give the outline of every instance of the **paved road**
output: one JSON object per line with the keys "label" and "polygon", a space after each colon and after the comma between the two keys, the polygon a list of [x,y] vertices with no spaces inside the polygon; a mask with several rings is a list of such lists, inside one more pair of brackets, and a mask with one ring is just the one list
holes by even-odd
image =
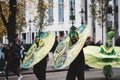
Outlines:
{"label": "paved road", "polygon": [[[67,71],[58,71],[56,72],[54,68],[53,70],[52,63],[52,55],[48,56],[50,57],[50,59],[48,63],[47,70],[46,78],[48,78],[45,80],[65,80],[66,75]],[[91,69],[93,70],[85,71],[85,80],[105,80],[105,78],[103,74],[102,75],[102,70],[95,69]],[[21,80],[37,80],[32,71],[32,69],[28,71],[30,71],[30,74],[25,74],[23,75],[23,79]],[[113,68],[114,74],[112,77],[112,80],[120,80],[120,68],[115,68],[114,70]],[[17,80],[17,77],[15,76],[11,76],[10,75],[9,80]],[[0,80],[4,80],[4,77],[0,77]]]}
{"label": "paved road", "polygon": [[[95,70],[85,71],[85,80],[105,80],[105,78],[103,74],[102,75],[102,70],[94,69]],[[60,71],[58,72],[50,72],[46,74],[46,78],[48,78],[45,80],[65,80],[66,75],[67,71]],[[114,70],[113,68],[114,74],[112,77],[112,80],[120,80],[120,68],[117,69],[116,67]],[[35,74],[26,74],[28,75],[23,75],[23,79],[21,80],[37,80],[35,76],[33,75]],[[11,76],[10,75],[9,80],[17,80],[17,77],[15,76]],[[0,77],[0,80],[4,80],[4,77]]]}

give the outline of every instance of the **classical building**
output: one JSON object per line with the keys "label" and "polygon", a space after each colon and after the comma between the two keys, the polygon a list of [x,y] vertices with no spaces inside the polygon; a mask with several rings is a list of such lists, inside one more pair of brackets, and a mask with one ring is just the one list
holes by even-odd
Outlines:
{"label": "classical building", "polygon": [[[69,33],[69,30],[72,24],[72,22],[70,18],[71,14],[71,5],[73,8],[73,15],[75,15],[75,20],[73,21],[75,26],[78,27],[82,25],[83,24],[88,24],[91,28],[90,27],[90,32],[89,36],[94,36],[96,42],[100,40],[101,40],[104,44],[107,38],[107,32],[111,29],[109,28],[113,27],[115,28],[116,36],[120,35],[120,20],[119,22],[120,16],[120,6],[118,6],[120,3],[120,1],[118,0],[109,0],[109,6],[108,11],[106,17],[107,15],[107,22],[103,25],[103,29],[99,24],[98,26],[99,21],[95,20],[91,14],[90,4],[91,6],[91,0],[48,0],[48,4],[53,3],[52,5],[49,5],[48,11],[47,25],[43,27],[45,28],[42,30],[47,31],[51,31],[55,33],[57,35],[55,36],[60,36],[61,34],[65,34],[65,35]],[[28,2],[26,4],[26,16],[27,28],[18,36],[25,42],[23,43],[29,44],[33,42],[34,40],[35,35],[36,37],[36,32],[38,32],[38,28],[35,28],[36,25],[37,27],[37,23],[34,23],[33,20],[34,20],[37,9],[34,5],[37,5],[37,1],[36,3],[32,3]]]}

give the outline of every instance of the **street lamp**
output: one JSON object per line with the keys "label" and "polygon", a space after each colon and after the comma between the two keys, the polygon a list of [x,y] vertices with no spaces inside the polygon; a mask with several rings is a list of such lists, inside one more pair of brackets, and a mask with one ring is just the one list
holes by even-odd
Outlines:
{"label": "street lamp", "polygon": [[70,12],[71,10],[70,20],[72,20],[72,27],[74,25],[75,15],[73,13],[74,10],[73,5],[71,0],[71,5]]}
{"label": "street lamp", "polygon": [[83,19],[85,11],[84,12],[82,7],[80,12],[81,16],[81,25],[85,24],[83,23]]}
{"label": "street lamp", "polygon": [[30,45],[31,43],[31,22],[32,22],[30,18],[29,23],[29,31],[30,37],[29,35],[30,41]]}

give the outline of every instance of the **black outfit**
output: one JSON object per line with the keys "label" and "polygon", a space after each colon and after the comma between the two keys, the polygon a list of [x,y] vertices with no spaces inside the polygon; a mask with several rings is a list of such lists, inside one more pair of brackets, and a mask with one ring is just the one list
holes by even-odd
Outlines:
{"label": "black outfit", "polygon": [[1,57],[0,60],[0,71],[4,71],[5,61],[3,57]]}
{"label": "black outfit", "polygon": [[50,52],[54,53],[55,50],[58,44],[58,40],[56,39],[52,48],[50,51]]}
{"label": "black outfit", "polygon": [[[85,60],[83,50],[83,48],[82,48],[75,60],[70,64],[67,75],[66,80],[76,80],[76,76],[78,79],[79,80],[85,80],[84,77],[84,72],[85,64]],[[78,35],[77,37],[73,35],[74,36],[70,37],[70,44],[72,41],[72,44],[75,44],[78,40]],[[79,34],[77,33],[76,33],[77,35]],[[85,45],[84,44],[84,46],[85,46]]]}
{"label": "black outfit", "polygon": [[117,38],[115,42],[115,46],[120,46],[120,38]]}
{"label": "black outfit", "polygon": [[46,57],[36,64],[34,65],[33,70],[35,74],[35,76],[36,76],[38,80],[46,80],[46,72],[47,62],[48,54]]}
{"label": "black outfit", "polygon": [[[66,80],[75,80],[77,76],[78,80],[84,80],[84,72],[85,64],[85,60],[83,50],[83,48],[79,53],[75,60],[70,64],[67,75]],[[72,44],[75,44],[77,42],[77,38],[72,37],[71,40]]]}
{"label": "black outfit", "polygon": [[15,63],[17,68],[20,68],[20,61],[21,57],[20,52],[21,49],[20,45],[16,44],[14,44],[12,48],[12,52],[14,56]]}
{"label": "black outfit", "polygon": [[0,53],[1,51],[0,56],[0,71],[4,71],[5,62],[4,58],[4,54],[2,53],[2,49],[4,48],[0,47]]}
{"label": "black outfit", "polygon": [[20,59],[18,55],[20,54],[16,52],[20,51],[19,50],[18,46],[16,45],[14,45],[11,47],[8,48],[10,49],[4,48],[5,58],[6,62],[7,62],[5,71],[6,77],[6,79],[8,79],[9,71],[11,71],[18,76],[20,76],[18,68],[19,68],[20,63]]}
{"label": "black outfit", "polygon": [[70,64],[67,75],[66,80],[75,80],[77,76],[78,80],[85,80],[84,77],[84,72],[85,64],[85,60],[84,56],[83,49],[82,49],[79,54],[74,61]]}
{"label": "black outfit", "polygon": [[95,45],[95,42],[94,41],[90,41],[88,45]]}

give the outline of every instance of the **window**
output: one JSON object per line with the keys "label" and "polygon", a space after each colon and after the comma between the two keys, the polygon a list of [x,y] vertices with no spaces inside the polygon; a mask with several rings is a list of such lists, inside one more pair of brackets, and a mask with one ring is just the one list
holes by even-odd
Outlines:
{"label": "window", "polygon": [[86,0],[85,1],[85,23],[87,23],[87,13],[88,15],[87,10],[87,5],[88,1]]}
{"label": "window", "polygon": [[[70,15],[69,16],[73,15],[75,20],[75,0],[69,0],[69,11]],[[71,6],[73,9],[72,13],[71,11]],[[70,19],[71,21],[71,16]]]}
{"label": "window", "polygon": [[64,22],[64,0],[58,0],[58,17],[59,21],[58,19],[59,22]]}
{"label": "window", "polygon": [[26,33],[22,33],[22,39],[25,40],[26,40]]}
{"label": "window", "polygon": [[26,44],[26,33],[22,33],[22,39],[24,44]]}
{"label": "window", "polygon": [[53,0],[48,0],[49,4],[50,4],[48,10],[48,21],[49,23],[53,23]]}
{"label": "window", "polygon": [[34,32],[32,32],[32,44],[34,41]]}

